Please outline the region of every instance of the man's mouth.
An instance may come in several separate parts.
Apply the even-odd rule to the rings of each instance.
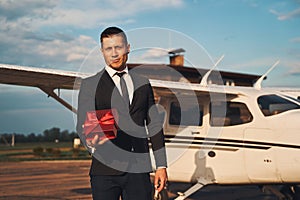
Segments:
[[[119,63],[120,61],[120,59],[116,59],[111,61],[113,62],[111,63]]]

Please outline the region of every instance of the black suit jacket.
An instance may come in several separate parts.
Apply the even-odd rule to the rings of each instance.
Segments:
[[[134,92],[132,101],[129,107],[126,104],[108,73],[104,69],[92,77],[82,80],[78,101],[77,130],[83,142],[85,142],[85,138],[82,132],[82,124],[84,123],[87,111],[107,109],[113,108],[117,110],[119,117],[118,125],[120,128],[118,131],[116,139],[111,140],[100,146],[96,147],[97,151],[93,154],[90,175],[112,175],[121,174],[125,172],[148,172],[152,170],[150,161],[149,150],[149,140],[153,149],[156,166],[167,166],[163,132],[162,127],[162,123],[159,117],[155,104],[151,85],[147,79],[130,72],[129,73],[132,79],[134,87]],[[148,129],[146,131],[145,124]]]

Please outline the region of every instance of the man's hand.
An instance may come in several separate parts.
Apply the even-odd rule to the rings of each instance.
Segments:
[[[156,192],[161,192],[166,186],[167,178],[168,180],[166,168],[160,168],[158,169],[157,169],[155,173],[154,183],[155,189],[158,191]]]
[[[90,148],[91,148],[92,153],[94,153],[95,149],[97,145],[101,145],[108,141],[109,140],[108,138],[104,138],[100,140],[99,136],[97,135],[96,134],[92,140],[86,140],[86,145]]]

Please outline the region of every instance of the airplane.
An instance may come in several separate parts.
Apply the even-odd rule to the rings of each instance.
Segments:
[[[265,88],[260,86],[267,73],[263,75],[254,83],[252,87],[209,84],[209,78],[213,70],[209,70],[199,83],[191,83],[187,80],[175,81],[150,79],[154,92],[160,115],[164,123],[165,138],[168,164],[168,180],[176,182],[193,183],[192,187],[183,192],[179,192],[176,200],[183,200],[207,185],[265,185],[280,198],[285,199],[288,195],[268,185],[283,185],[289,188],[294,199],[299,199],[300,193],[299,185],[300,181],[300,125],[299,121],[300,115],[299,89],[276,88]],[[89,74],[3,64],[0,64],[0,83],[36,87],[55,99],[76,114],[76,109],[58,96],[53,90],[57,89],[78,89],[82,78],[90,76]],[[168,200],[167,191],[165,190],[158,195],[157,200]],[[275,67],[278,63],[276,62],[271,68]],[[292,96],[289,92],[294,92]]]

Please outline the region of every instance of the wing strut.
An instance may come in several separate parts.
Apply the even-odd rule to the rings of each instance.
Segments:
[[[39,87],[41,90],[56,100],[68,109],[75,113],[76,114],[77,114],[77,110],[71,105],[67,102],[61,98],[55,93],[53,88],[43,87]]]
[[[205,86],[207,86],[208,82],[207,84],[208,78],[211,73],[223,59],[224,57],[224,53],[219,59],[209,71],[207,72],[206,73],[201,80],[200,85]]]
[[[257,89],[261,89],[262,85],[261,87],[262,82],[267,75],[268,74],[279,64],[280,60],[277,60],[270,68],[267,72],[260,77],[253,85],[254,88]]]

